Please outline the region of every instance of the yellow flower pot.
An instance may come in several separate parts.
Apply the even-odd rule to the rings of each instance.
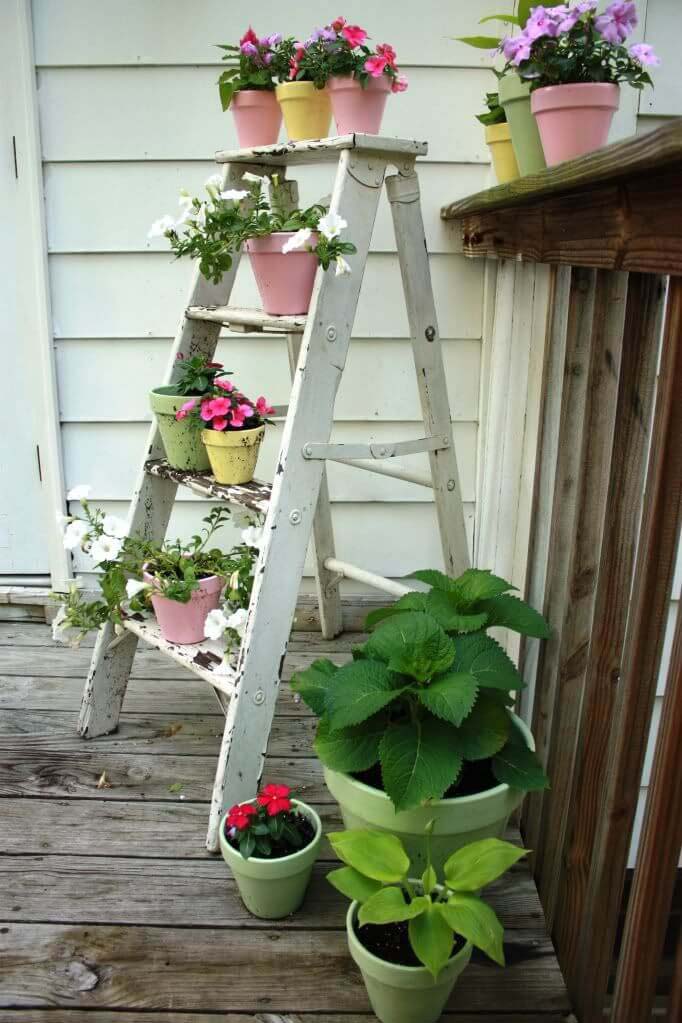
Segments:
[[[328,137],[331,123],[331,105],[326,89],[317,89],[312,82],[295,81],[280,84],[276,88],[276,96],[282,109],[285,125],[289,140],[302,141]]]
[[[519,178],[519,171],[511,140],[510,128],[508,123],[490,125],[485,127],[485,139],[490,149],[492,161],[497,180],[500,184]]]
[[[259,449],[265,429],[263,425],[252,429],[228,431],[201,430],[201,439],[206,448],[214,477],[218,483],[229,485],[245,484],[253,480]]]

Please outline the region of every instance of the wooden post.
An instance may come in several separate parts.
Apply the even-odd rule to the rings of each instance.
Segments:
[[[672,1021],[682,1019],[682,927],[680,927],[677,943],[677,947],[673,972],[672,986],[668,1006],[667,1020]]]
[[[658,674],[671,585],[682,502],[682,350],[682,277],[671,278],[662,353],[635,574],[616,702],[607,778],[592,781],[604,788],[604,802],[593,854],[584,918],[581,922],[583,938],[573,994],[576,1011],[581,1023],[594,1023],[601,1018],[613,951],[618,914]]]

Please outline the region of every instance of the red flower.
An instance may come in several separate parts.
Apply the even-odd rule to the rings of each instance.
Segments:
[[[235,828],[238,830],[244,830],[250,826],[251,820],[257,813],[257,808],[251,803],[233,805],[229,810],[226,824],[228,828]]]
[[[253,30],[251,26],[249,26],[248,30],[240,40],[240,46],[248,42],[258,45],[259,40],[256,34]]]
[[[257,796],[257,801],[259,805],[266,807],[268,816],[274,816],[279,813],[290,810],[292,806],[291,801],[289,798],[291,790],[288,786],[279,784],[267,784]]]

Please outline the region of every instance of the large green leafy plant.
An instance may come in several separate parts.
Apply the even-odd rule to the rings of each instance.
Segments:
[[[514,692],[525,687],[521,675],[504,650],[485,630],[500,625],[529,636],[546,637],[549,629],[541,614],[510,593],[512,585],[487,571],[471,569],[454,580],[435,570],[418,571],[414,577],[432,588],[426,592],[409,592],[393,605],[369,615],[366,626],[375,630],[366,642],[353,650],[353,662],[340,667],[323,658],[295,676],[291,685],[320,719],[315,742],[316,753],[329,769],[347,773],[363,772],[380,763],[383,788],[398,810],[406,810],[430,799],[440,799],[457,782],[466,761],[489,761],[495,780],[526,790],[544,788],[548,780],[535,754],[529,749],[511,713]]]
[[[329,881],[345,896],[360,903],[358,912],[359,936],[362,941],[362,927],[367,924],[386,925],[408,921],[408,932],[411,948],[417,958],[436,978],[452,955],[455,934],[469,941],[497,963],[504,966],[503,929],[495,913],[478,894],[481,889],[495,880],[529,851],[492,837],[472,843],[454,852],[444,864],[444,878],[440,879],[431,865],[428,851],[429,839],[427,834],[427,865],[421,879],[410,879],[410,860],[399,838],[388,833],[362,830],[350,830],[327,835],[332,847],[345,865],[327,875]]]

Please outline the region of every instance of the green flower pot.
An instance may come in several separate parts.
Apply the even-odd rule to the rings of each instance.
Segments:
[[[351,956],[361,972],[374,1013],[382,1023],[436,1023],[443,1012],[457,979],[469,962],[473,947],[467,942],[461,950],[451,958],[435,979],[425,967],[403,966],[390,963],[375,956],[362,945],[354,930],[359,903],[353,902],[349,908],[346,920],[347,939]]]
[[[227,814],[221,819],[219,831],[220,848],[223,858],[230,868],[237,884],[244,905],[254,916],[264,919],[279,919],[294,913],[302,904],[322,839],[322,825],[319,817],[313,809],[300,801],[292,799],[293,806],[310,819],[315,828],[315,836],[308,846],[288,856],[275,859],[264,859],[256,857],[245,858],[227,842],[225,835],[225,823]]]
[[[179,421],[175,420],[175,414],[188,399],[187,395],[177,396],[172,385],[155,388],[150,393],[150,406],[156,417],[167,459],[170,465],[177,469],[197,471],[205,471],[210,469],[208,454],[201,440],[201,431],[190,418]]]
[[[444,863],[451,853],[469,843],[488,837],[503,837],[510,815],[522,802],[525,792],[503,783],[478,794],[432,801],[405,811],[396,812],[390,798],[383,792],[358,781],[349,775],[324,768],[325,782],[330,793],[338,802],[346,830],[356,828],[391,832],[401,839],[409,856],[415,874],[421,874],[426,865],[424,857],[424,832],[429,821],[435,821],[431,844],[432,862],[437,872],[441,872]],[[514,715],[515,724],[522,734],[530,749],[534,749],[534,741],[528,727]]]
[[[499,82],[499,92],[500,102],[504,109],[511,132],[512,143],[518,166],[521,175],[533,174],[545,169],[546,165],[544,154],[536,121],[531,111],[530,100],[530,84],[514,74],[507,74]]]

